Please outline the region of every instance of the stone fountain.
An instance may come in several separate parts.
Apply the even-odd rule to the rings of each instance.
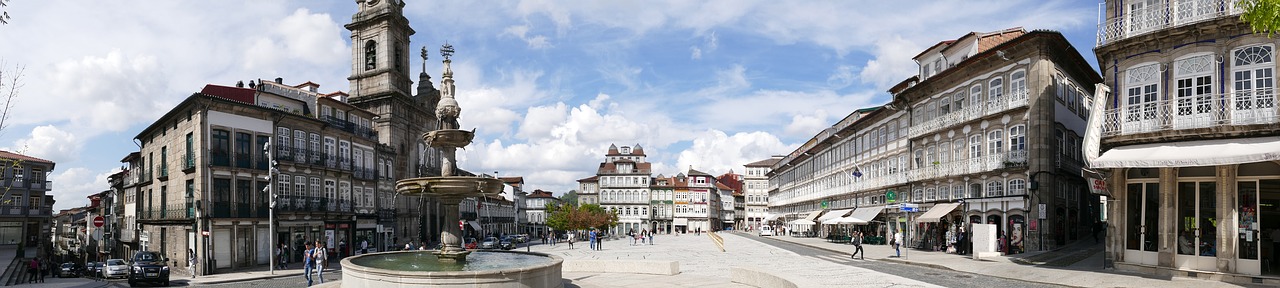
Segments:
[[[441,49],[444,66],[440,99],[435,112],[440,122],[440,129],[426,133],[423,137],[425,144],[442,150],[441,176],[404,179],[397,181],[396,191],[402,195],[435,197],[444,208],[444,227],[441,239],[442,246],[439,250],[423,251],[402,251],[369,254],[346,258],[342,261],[343,273],[342,287],[385,287],[388,283],[398,287],[428,287],[455,286],[478,287],[563,287],[561,276],[562,258],[540,253],[509,251],[468,251],[462,247],[459,223],[459,202],[468,197],[487,197],[503,192],[503,182],[495,177],[455,176],[456,162],[456,149],[470,144],[474,136],[474,131],[459,130],[457,119],[462,111],[455,99],[450,57],[454,51],[451,45],[445,44]]]

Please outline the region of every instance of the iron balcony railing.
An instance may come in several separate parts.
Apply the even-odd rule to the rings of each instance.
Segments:
[[[183,159],[183,169],[184,171],[192,169],[195,167],[195,159],[194,155],[189,152],[184,154]]]
[[[916,137],[953,126],[962,125],[967,122],[1012,109],[1028,106],[1028,91],[1024,89],[1018,89],[1007,95],[998,98],[988,99],[980,105],[971,105],[962,109],[954,111],[914,125],[908,128],[909,137]]]
[[[210,164],[214,166],[229,167],[231,164],[231,156],[229,152],[223,151],[210,151]]]
[[[308,149],[304,148],[293,148],[293,160],[298,163],[308,163]]]
[[[1096,47],[1100,47],[1122,39],[1141,35],[1164,29],[1177,27],[1227,16],[1236,16],[1244,11],[1235,5],[1236,0],[1171,0],[1164,3],[1159,3],[1147,6],[1140,4],[1133,4],[1120,7],[1124,12],[1116,17],[1101,19],[1098,25]]]
[[[1013,168],[1025,168],[1029,159],[1027,150],[1015,150],[1001,153],[989,154],[973,158],[957,160],[899,172],[891,172],[879,175],[868,174],[858,178],[850,184],[834,185],[804,192],[798,192],[794,189],[783,193],[780,197],[770,197],[769,205],[784,205],[820,199],[832,195],[854,191],[866,191],[893,187],[903,185],[913,181],[922,181],[932,179],[995,171],[1000,169]]]
[[[1112,136],[1162,131],[1217,127],[1235,125],[1272,124],[1277,123],[1280,118],[1277,112],[1277,96],[1273,88],[1265,88],[1200,96],[1186,97],[1170,100],[1159,100],[1134,104],[1121,104],[1122,107],[1106,109],[1103,122],[1103,136]]]
[[[194,218],[194,210],[189,208],[185,203],[178,203],[176,204],[167,204],[145,210],[138,217],[139,220],[185,220]]]

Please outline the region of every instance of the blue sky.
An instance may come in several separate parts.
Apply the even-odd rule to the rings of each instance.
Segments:
[[[609,144],[644,146],[657,173],[671,175],[692,168],[711,173],[742,172],[741,165],[788,152],[855,109],[886,103],[888,87],[916,73],[912,57],[935,43],[975,31],[982,32],[1014,27],[1061,31],[1092,64],[1098,4],[1087,1],[408,1],[405,13],[417,33],[410,38],[415,51],[423,45],[431,51],[426,66],[437,86],[441,68],[438,47],[447,41],[455,47],[454,64],[463,128],[476,128],[479,135],[461,156],[461,167],[476,172],[525,177],[528,188],[562,193],[577,187],[574,180],[591,176]],[[8,70],[25,64],[22,93],[8,128],[0,132],[0,147],[57,162],[53,175],[57,210],[84,205],[86,195],[108,189],[106,177],[121,168],[120,158],[137,149],[133,136],[204,84],[232,85],[237,81],[283,78],[286,84],[319,82],[321,92],[349,91],[350,33],[343,28],[357,8],[355,1],[50,1],[16,0],[6,9],[14,18],[0,29],[0,59]],[[413,53],[414,74],[420,71],[423,62]]]

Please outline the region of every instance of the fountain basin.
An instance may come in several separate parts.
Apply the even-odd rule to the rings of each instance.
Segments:
[[[423,137],[424,141],[428,146],[442,148],[449,148],[464,147],[471,143],[474,137],[474,132],[456,129],[446,129],[444,130],[436,130],[426,133]]]
[[[478,251],[470,254],[465,263],[439,263],[431,251],[399,251],[368,254],[345,258],[341,264],[343,276],[342,288],[431,287],[563,287],[561,269],[563,258],[541,253],[512,251]]]
[[[464,198],[485,195],[495,195],[503,192],[504,183],[500,179],[484,177],[446,176],[439,177],[425,177],[405,179],[397,181],[396,190],[399,194],[411,196],[429,195],[437,197]]]

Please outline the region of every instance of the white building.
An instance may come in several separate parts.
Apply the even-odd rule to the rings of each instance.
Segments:
[[[768,222],[777,218],[776,215],[769,213],[768,206],[768,199],[769,183],[767,175],[773,165],[780,161],[783,156],[775,156],[768,159],[758,161],[744,165],[746,171],[744,177],[745,210],[747,226],[753,230],[762,225],[768,224]]]
[[[618,218],[618,225],[611,228],[610,234],[624,234],[629,231],[641,231],[649,225],[650,213],[649,209],[651,170],[651,163],[647,162],[643,149],[638,144],[634,148],[626,146],[620,147],[611,145],[606,155],[605,162],[601,163],[597,172],[598,182],[600,190],[599,195],[600,204],[605,210],[617,212]]]

